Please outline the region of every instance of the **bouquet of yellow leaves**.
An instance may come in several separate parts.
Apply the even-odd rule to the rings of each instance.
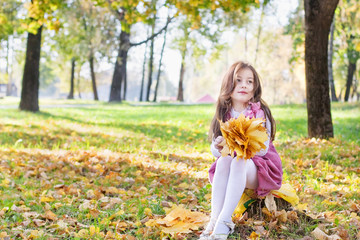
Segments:
[[[269,138],[266,132],[266,128],[262,125],[265,121],[264,119],[256,118],[249,119],[242,114],[236,119],[232,118],[225,122],[220,121],[220,127],[224,140],[222,143],[218,144],[224,148],[221,151],[222,156],[227,156],[229,153],[233,158],[235,151],[237,155],[237,159],[241,158],[245,159],[249,159],[255,156],[256,153],[262,149],[266,148],[264,142]]]

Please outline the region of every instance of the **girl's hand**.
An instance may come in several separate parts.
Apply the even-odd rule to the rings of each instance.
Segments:
[[[214,145],[216,149],[219,149],[217,150],[221,151],[223,147],[218,145],[224,140],[223,136],[218,136],[214,141]]]

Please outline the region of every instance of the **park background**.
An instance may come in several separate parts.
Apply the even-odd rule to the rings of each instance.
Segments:
[[[276,146],[283,160],[284,182],[292,185],[301,200],[294,208],[267,214],[262,219],[236,218],[237,230],[230,238],[311,239],[360,239],[360,188],[359,141],[360,119],[358,81],[359,77],[360,21],[359,0],[332,1],[327,4],[309,5],[309,1],[141,1],[61,0],[27,1],[7,0],[0,3],[0,155],[0,223],[0,236],[27,239],[98,238],[117,239],[197,239],[205,219],[192,213],[210,214],[210,188],[207,178],[207,170],[214,159],[209,152],[207,134],[223,74],[234,61],[241,59],[251,62],[261,75],[264,99],[269,103],[277,123]],[[184,213],[167,226],[162,219],[177,209]],[[317,15],[305,14],[317,10]],[[319,16],[312,19],[305,16]]]

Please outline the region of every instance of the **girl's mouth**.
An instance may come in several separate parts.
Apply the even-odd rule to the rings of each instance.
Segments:
[[[241,94],[247,94],[247,92],[243,91],[238,92]]]

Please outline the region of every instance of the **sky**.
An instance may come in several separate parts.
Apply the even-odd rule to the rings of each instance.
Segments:
[[[265,18],[264,24],[266,28],[277,28],[286,25],[288,20],[288,15],[295,10],[298,4],[298,0],[279,0],[270,2],[274,7],[270,7],[270,14]],[[178,85],[181,62],[181,56],[179,51],[170,48],[170,40],[176,32],[176,29],[172,29],[171,33],[168,33],[167,44],[164,52],[163,61],[165,73],[171,82],[176,86]],[[141,72],[145,47],[145,43],[142,46],[131,49],[129,53],[132,57],[128,60],[128,71],[132,71]],[[239,30],[238,32],[233,32],[229,31],[225,32],[223,38],[227,40],[230,47],[238,35],[244,34],[244,31]],[[97,71],[113,71],[114,65],[113,63],[101,63],[98,67]],[[135,35],[140,36],[136,39],[132,38],[133,43],[142,39],[146,38],[146,30],[140,28]],[[260,16],[260,10],[256,10],[253,16],[251,24],[257,28]],[[159,53],[160,51],[163,40],[163,35],[160,35],[155,42],[156,51]],[[88,69],[89,68],[84,66],[82,73],[84,77],[90,76]],[[0,65],[2,70],[6,64],[4,58],[0,58]],[[159,54],[155,57],[155,62],[158,61]],[[167,12],[162,13],[166,19]],[[10,44],[19,45],[15,42],[10,42]],[[164,25],[163,24],[159,24],[159,28]],[[10,56],[13,54],[10,51]],[[118,54],[114,53],[115,57]],[[10,61],[13,59],[11,56]],[[139,82],[141,77],[138,78]]]
[[[288,21],[288,17],[291,12],[295,10],[298,4],[298,0],[279,0],[275,1],[271,1],[274,6],[274,14],[272,17],[271,15],[267,16],[264,22],[265,27],[272,27],[277,28],[286,25]],[[179,76],[181,63],[181,56],[179,51],[166,47],[164,53],[163,62],[165,71],[171,82],[177,86],[179,80]],[[236,34],[244,34],[240,31],[236,33],[228,31],[224,34],[223,38],[228,40],[230,47],[234,40],[235,40]],[[260,15],[260,10],[255,12],[253,19],[253,24],[257,25],[259,21]],[[138,60],[142,59],[144,48],[137,48],[135,55],[142,56],[136,59]],[[139,67],[137,63],[133,62],[129,62],[129,69],[136,69]],[[162,43],[162,36],[157,41],[160,46]]]

